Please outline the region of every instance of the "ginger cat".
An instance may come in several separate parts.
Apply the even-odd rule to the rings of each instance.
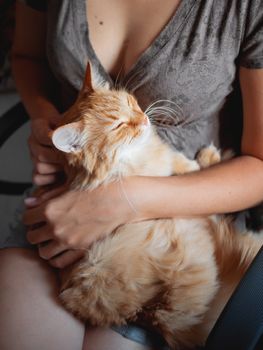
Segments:
[[[96,242],[88,249],[84,258],[75,265],[71,273],[63,285],[60,297],[66,308],[82,319],[99,326],[121,325],[129,321],[141,320],[161,333],[172,349],[190,348],[203,343],[229,297],[263,243],[262,235],[243,234],[237,233],[229,221],[218,216],[188,219],[160,219],[124,225],[102,240]],[[55,147],[65,153],[68,181],[72,189],[84,190],[91,189],[124,176],[138,175],[157,176],[169,176],[195,171],[220,161],[219,152],[212,146],[202,149],[197,160],[189,160],[181,153],[174,151],[159,138],[149,120],[138,105],[135,98],[124,90],[116,90],[103,86],[95,87],[90,66],[88,63],[84,85],[76,102],[65,114],[62,125],[53,132],[52,139]]]

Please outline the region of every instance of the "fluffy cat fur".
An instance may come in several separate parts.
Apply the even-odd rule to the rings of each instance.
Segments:
[[[162,334],[172,349],[190,348],[204,343],[207,336],[223,307],[259,249],[263,242],[262,235],[255,236],[251,233],[236,233],[233,224],[225,219],[217,216],[213,217],[186,219],[161,219],[124,225],[102,240],[96,242],[88,249],[84,258],[76,264],[62,287],[60,297],[65,307],[81,319],[98,326],[120,325],[132,320],[139,320]],[[91,69],[88,64],[84,84],[76,102],[65,114],[62,125],[53,133],[52,139],[55,146],[66,155],[66,174],[71,188],[85,191],[129,175],[166,176],[188,173],[211,165],[220,161],[220,154],[212,145],[201,151],[196,160],[189,160],[181,153],[174,151],[159,138],[150,122],[138,105],[135,98],[125,91],[93,86]]]

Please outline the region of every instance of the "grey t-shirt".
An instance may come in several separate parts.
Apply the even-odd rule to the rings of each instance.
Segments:
[[[168,23],[119,83],[135,94],[141,107],[145,109],[152,103],[156,102],[155,106],[167,106],[171,115],[155,113],[155,124],[161,137],[177,149],[183,151],[191,158],[203,146],[213,142],[224,149],[230,147],[238,151],[242,129],[242,103],[238,78],[238,69],[240,65],[249,68],[263,68],[263,0],[181,0],[179,7]],[[50,66],[60,84],[63,108],[66,109],[74,100],[81,86],[87,61],[91,62],[97,74],[103,79],[113,84],[113,81],[100,62],[90,43],[86,11],[86,0],[57,0],[41,1],[26,1],[30,6],[46,5],[48,21],[47,44],[47,54]]]

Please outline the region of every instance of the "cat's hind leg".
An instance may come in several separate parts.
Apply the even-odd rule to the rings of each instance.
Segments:
[[[142,251],[142,244],[141,244],[143,233],[135,235],[137,230],[124,232],[125,228],[121,228],[123,232],[112,237],[109,236],[101,242],[97,242],[87,253],[83,259],[73,270],[71,274],[62,286],[60,298],[66,308],[83,320],[88,320],[90,324],[100,326],[123,325],[128,320],[134,319],[145,301],[149,299],[156,289],[145,288],[149,283],[152,277],[151,265]],[[136,240],[140,240],[139,244]]]

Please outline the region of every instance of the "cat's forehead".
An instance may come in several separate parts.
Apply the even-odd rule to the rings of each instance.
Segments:
[[[132,113],[133,109],[138,107],[137,103],[134,97],[128,93],[124,90],[110,90],[106,91],[99,91],[92,99],[94,103],[92,107],[98,111],[111,112],[113,111],[120,112],[121,112],[129,114]]]
[[[135,103],[135,100],[133,96],[126,91],[124,90],[116,90],[112,89],[114,90],[108,90],[107,94],[104,95],[105,99],[112,99],[113,104],[115,102],[120,104],[121,105],[125,105],[125,106],[130,103]]]
[[[141,112],[141,110],[137,103],[136,98],[124,90],[106,89],[102,88],[100,89],[93,90],[93,92],[88,94],[81,94],[75,104],[70,110],[68,119],[69,121],[80,119],[84,120],[85,124],[91,124],[95,123],[99,120],[106,123],[111,123],[121,119],[124,122],[132,118],[137,114]]]

